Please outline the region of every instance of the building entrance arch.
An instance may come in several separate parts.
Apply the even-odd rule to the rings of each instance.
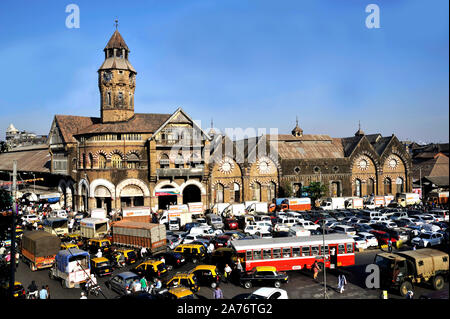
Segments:
[[[191,184],[184,187],[182,195],[183,197],[183,204],[185,204],[193,202],[201,202],[201,192],[200,188],[196,185],[195,184]]]

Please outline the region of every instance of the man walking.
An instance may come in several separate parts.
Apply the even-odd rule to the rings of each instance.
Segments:
[[[346,285],[347,285],[347,281],[345,276],[344,274],[340,274],[338,277],[338,288],[340,293],[342,294],[344,290]]]
[[[46,289],[45,290],[45,286],[42,286],[42,288],[39,292],[39,298],[42,299],[48,299],[48,293]]]
[[[313,274],[314,272],[313,279],[316,280],[317,280],[317,278],[319,270],[319,266],[316,260],[315,260],[312,266]]]
[[[215,290],[213,292],[213,299],[223,299],[223,293],[219,286],[216,286]]]

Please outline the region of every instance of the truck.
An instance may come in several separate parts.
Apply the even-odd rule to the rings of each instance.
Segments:
[[[166,227],[162,224],[146,223],[123,220],[112,223],[112,244],[125,247],[138,248],[146,247],[150,253],[155,254],[159,252],[166,252]]]
[[[353,198],[349,198],[345,201],[346,203],[346,208],[355,209],[363,209],[364,207],[363,203],[363,199],[361,198],[355,197]]]
[[[86,238],[102,238],[108,233],[109,229],[109,221],[108,219],[98,218],[85,218],[80,221],[80,233],[81,237]]]
[[[421,203],[420,195],[416,193],[401,193],[397,195],[397,202],[400,206],[404,207]]]
[[[34,271],[40,269],[52,267],[55,261],[55,257],[59,250],[60,250],[61,242],[60,238],[54,234],[42,231],[33,231],[29,232],[24,232],[21,243],[21,251],[22,259],[24,262],[29,264],[31,270]]]
[[[43,221],[43,225],[44,231],[50,233],[50,234],[54,234],[58,236],[62,236],[69,233],[68,224],[68,219],[66,218],[48,218]]]
[[[259,202],[253,201],[255,202],[245,202],[247,213],[253,214],[258,213],[262,213],[267,214],[268,212],[268,203],[266,202]]]
[[[341,197],[331,197],[333,198],[328,198],[321,203],[321,207],[325,210],[345,209],[345,198]]]
[[[122,211],[122,216],[123,220],[135,221],[142,222],[150,222],[151,220],[151,212],[150,207],[145,207],[141,206],[139,207],[131,207],[123,208]]]
[[[380,268],[380,288],[387,290],[394,290],[404,297],[408,291],[413,291],[413,284],[430,283],[435,290],[441,290],[444,286],[444,280],[448,275],[449,265],[448,254],[439,250],[428,248],[423,249],[404,251],[393,253],[381,253],[376,255],[374,262]]]
[[[366,204],[365,203],[366,208],[370,209],[374,209],[378,207],[383,207],[387,206],[385,201],[385,197],[383,196],[372,196],[372,198],[371,196]]]
[[[97,209],[92,209],[90,212],[90,217],[93,218],[97,218],[106,219],[107,217],[107,213],[105,209],[101,208],[95,208]]]
[[[444,192],[438,192],[434,191],[436,192],[430,192],[428,196],[429,196],[429,200],[433,202],[437,202],[439,204],[447,204],[448,202],[449,193],[448,191]]]
[[[167,225],[169,230],[179,230],[187,223],[192,222],[192,214],[189,210],[188,205],[170,205],[168,210],[164,211],[158,223]]]
[[[80,288],[80,284],[85,283],[90,279],[91,272],[90,269],[90,254],[86,251],[75,248],[69,248],[71,249],[62,250],[58,252],[55,258],[55,263],[49,272],[49,279],[60,280],[63,288]]]
[[[245,215],[245,208],[246,208],[245,204],[241,203],[237,203],[235,204],[228,204],[228,206],[220,212],[218,214],[225,218],[232,217],[236,217]]]
[[[304,197],[300,198],[280,198],[276,199],[276,202],[277,206],[279,205],[282,211],[288,210],[301,211],[311,210],[311,199],[307,197]]]
[[[389,205],[390,203],[394,201],[395,198],[394,195],[385,195],[384,198],[385,205],[384,205],[385,207]]]

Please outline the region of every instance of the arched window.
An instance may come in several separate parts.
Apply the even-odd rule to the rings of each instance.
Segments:
[[[175,160],[175,167],[178,168],[184,168],[184,159],[182,155],[183,154],[178,154]]]
[[[384,193],[387,194],[391,194],[392,192],[392,182],[390,178],[388,177],[386,177],[384,181]]]
[[[102,155],[104,154],[99,154],[98,157],[98,167],[99,169],[103,169],[107,167],[107,166],[106,162],[107,164],[106,156]]]
[[[111,92],[108,91],[107,94],[106,99],[106,103],[107,105],[111,105]]]
[[[127,158],[127,168],[134,169],[139,167],[139,158],[137,154],[133,153],[131,153]]]
[[[397,193],[403,193],[404,191],[404,187],[403,178],[399,177],[396,179],[396,183]]]
[[[170,164],[169,156],[167,154],[163,153],[162,155],[161,153],[160,160],[160,168],[169,168]]]
[[[367,182],[367,195],[370,195],[375,194],[375,187],[374,187],[375,185],[374,180],[371,178],[369,178]]]
[[[260,202],[261,200],[261,184],[257,182],[256,181],[253,185],[253,200]]]
[[[360,179],[356,179],[355,182],[355,196],[360,197],[361,197],[361,181]]]
[[[237,183],[233,183],[233,188],[234,202],[240,202],[240,185]]]
[[[84,152],[82,155],[82,165],[83,169],[86,169],[86,155]]]
[[[270,182],[268,186],[267,202],[272,202],[273,199],[276,198],[276,184],[274,182]]]
[[[120,155],[118,154],[113,154],[111,157],[111,167],[114,168],[122,168],[122,159]]]
[[[92,153],[89,153],[89,159],[90,169],[93,169],[94,167],[94,161]]]
[[[123,93],[120,91],[119,90],[117,99],[118,101],[118,105],[123,105],[123,101],[124,101],[123,97]]]
[[[224,186],[222,184],[218,183],[216,186],[216,203],[223,203],[224,201]]]

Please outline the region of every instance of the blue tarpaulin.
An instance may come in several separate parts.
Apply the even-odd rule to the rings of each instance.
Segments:
[[[58,269],[63,272],[68,273],[69,273],[69,261],[74,260],[78,258],[87,256],[88,257],[90,256],[88,252],[79,249],[73,248],[75,249],[68,249],[59,251],[55,258]],[[86,267],[90,268],[89,262],[88,262]]]

